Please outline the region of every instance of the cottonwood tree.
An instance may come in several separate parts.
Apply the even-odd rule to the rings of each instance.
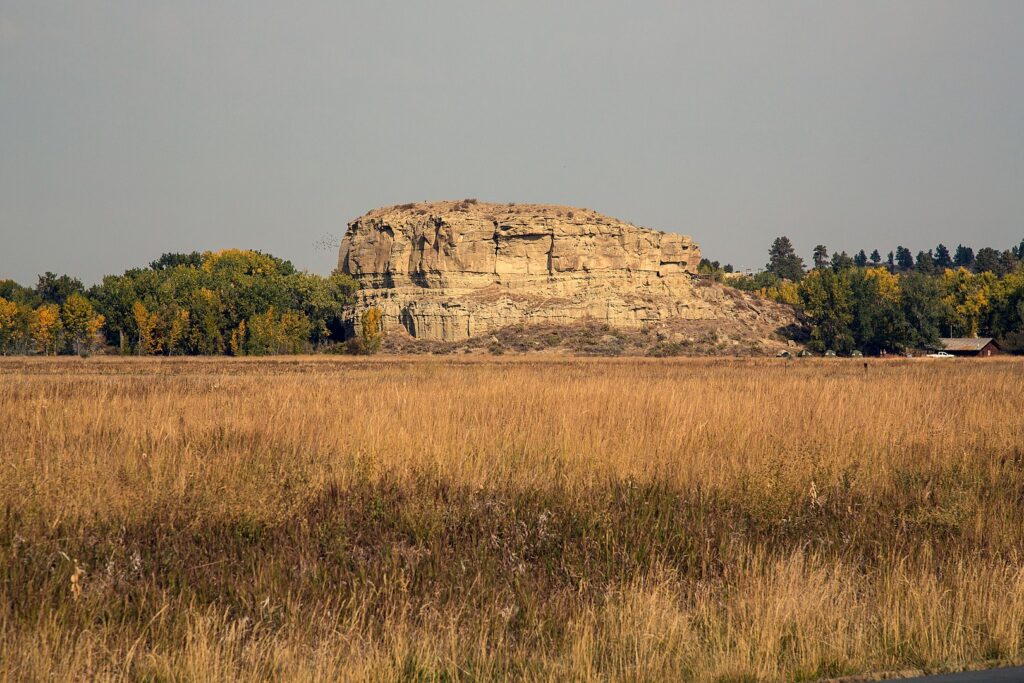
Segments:
[[[368,307],[361,315],[361,321],[360,339],[362,347],[364,353],[376,353],[380,349],[383,339],[382,315],[380,309],[376,307]]]
[[[83,294],[85,290],[81,281],[65,274],[59,276],[49,271],[42,275],[38,276],[36,291],[43,303],[49,303],[62,306],[72,294]]]
[[[276,324],[285,319],[291,330],[306,330],[306,337],[298,342],[277,344],[273,348],[303,350],[341,340],[344,335],[343,319],[353,302],[359,284],[349,276],[338,272],[328,277],[297,271],[290,262],[260,252],[232,249],[200,254],[166,254],[145,269],[132,269],[121,275],[106,277],[88,293],[98,312],[106,316],[108,341],[119,345],[125,353],[129,347],[137,351],[138,329],[134,306],[137,301],[159,319],[153,328],[153,339],[163,353],[216,354],[229,352],[246,353],[247,336],[238,332],[254,318],[274,309]],[[306,318],[308,324],[302,325],[290,313]],[[261,342],[253,348],[264,348]]]
[[[22,307],[16,302],[0,297],[0,354],[6,355],[14,350],[22,338]]]
[[[884,269],[854,269],[846,274],[849,284],[852,313],[850,331],[855,348],[867,353],[876,354],[882,351],[897,351],[904,347],[907,339],[910,335],[909,325],[904,316],[900,304],[899,276],[890,273]]]
[[[45,304],[34,310],[30,319],[29,331],[37,353],[45,355],[56,354],[60,347],[60,342],[62,327],[60,308],[57,304]]]
[[[137,333],[136,350],[137,355],[152,355],[160,352],[161,348],[160,340],[156,337],[156,331],[159,320],[156,313],[151,313],[141,301],[135,301],[132,307],[133,315]]]
[[[941,335],[940,330],[942,311],[940,301],[942,290],[936,278],[913,273],[899,277],[900,303],[904,317],[907,321],[909,335],[905,342],[907,347],[924,347],[934,344]]]
[[[997,280],[992,272],[973,273],[963,268],[945,271],[941,278],[944,295],[940,298],[945,309],[947,329],[954,335],[977,337],[980,329],[982,320],[989,305],[993,285]]]
[[[830,269],[823,268],[812,270],[801,283],[800,295],[805,313],[810,323],[811,332],[810,349],[820,352],[831,350],[844,353],[852,352],[854,340],[849,328],[853,320],[852,309],[852,293],[845,273],[838,273]]]
[[[91,351],[104,322],[104,317],[96,313],[91,303],[83,295],[75,293],[68,297],[61,309],[61,318],[65,335],[74,352],[79,355],[86,351]]]

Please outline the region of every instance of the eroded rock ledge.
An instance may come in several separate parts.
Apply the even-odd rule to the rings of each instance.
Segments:
[[[473,337],[510,324],[525,322],[567,323],[592,318],[615,326],[638,327],[667,319],[714,319],[722,314],[722,296],[694,286],[693,277],[700,259],[700,250],[690,237],[634,226],[586,209],[546,205],[494,204],[465,200],[401,205],[374,210],[350,223],[340,248],[339,269],[361,281],[360,307],[377,306],[382,312],[386,330],[401,326],[416,338],[452,341]]]

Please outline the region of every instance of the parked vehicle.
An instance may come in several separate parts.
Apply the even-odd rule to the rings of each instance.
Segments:
[[[927,354],[927,357],[932,358],[954,358],[953,354],[943,351]]]

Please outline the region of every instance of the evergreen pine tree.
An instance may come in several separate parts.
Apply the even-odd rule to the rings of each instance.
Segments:
[[[770,260],[765,269],[780,278],[797,282],[801,280],[804,274],[803,260],[796,254],[792,244],[788,237],[782,236],[774,241],[769,252]]]

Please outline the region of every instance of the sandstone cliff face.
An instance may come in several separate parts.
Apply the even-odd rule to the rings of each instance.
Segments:
[[[543,205],[498,205],[467,200],[406,205],[377,209],[351,222],[340,248],[339,269],[361,281],[360,307],[376,306],[381,310],[386,331],[401,326],[416,338],[452,341],[473,337],[507,325],[526,322],[563,323],[592,319],[623,327],[638,327],[668,319],[713,319],[723,314],[723,295],[695,287],[692,276],[700,260],[700,251],[690,237],[642,228],[583,209]]]

